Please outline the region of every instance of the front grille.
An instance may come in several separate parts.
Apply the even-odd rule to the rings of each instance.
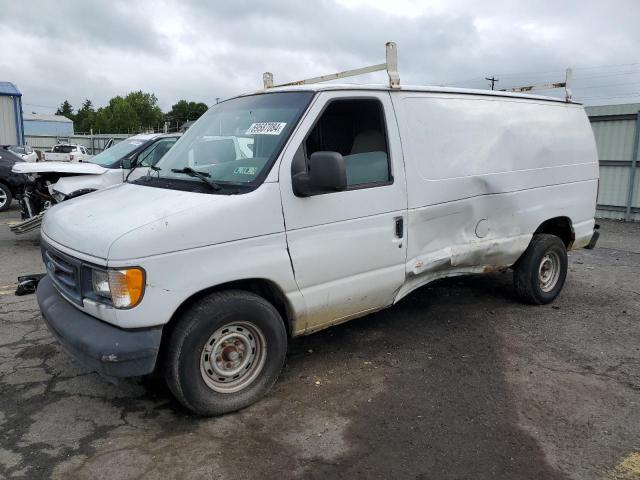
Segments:
[[[46,269],[49,276],[57,289],[66,297],[78,305],[82,305],[81,272],[81,262],[74,258],[61,252],[42,242],[42,254]]]

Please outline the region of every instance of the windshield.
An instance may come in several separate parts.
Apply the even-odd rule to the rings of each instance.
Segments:
[[[240,97],[214,105],[195,123],[157,165],[162,170],[158,172],[160,178],[166,181],[171,179],[187,181],[194,183],[202,181],[188,173],[184,169],[192,169],[202,173],[213,182],[224,184],[243,185],[256,185],[263,180],[312,97],[313,92],[284,92]]]
[[[143,140],[131,138],[121,141],[110,148],[91,158],[89,161],[107,168],[112,167],[130,153],[148,141],[147,139]]]
[[[22,146],[9,146],[7,149],[12,152],[20,155],[25,154],[31,153],[29,148],[28,147]]]
[[[73,145],[56,145],[55,147],[54,145],[52,152],[55,153],[73,153],[77,147]]]

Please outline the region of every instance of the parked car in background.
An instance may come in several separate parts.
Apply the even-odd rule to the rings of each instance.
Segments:
[[[15,164],[22,164],[26,162],[19,157],[6,149],[0,149],[0,211],[6,211],[10,206],[13,198],[20,196],[24,188],[26,178],[22,175],[12,172],[12,169]]]
[[[110,148],[82,163],[70,162],[44,162],[16,165],[13,172],[22,176],[26,181],[24,193],[20,198],[22,222],[10,226],[13,233],[20,234],[38,228],[45,211],[54,204],[123,182],[128,177],[134,179],[147,174],[150,167],[155,165],[177,140],[181,134],[146,134],[131,137],[116,144]]]
[[[91,156],[85,146],[74,144],[59,144],[54,146],[50,152],[44,152],[44,161],[71,162],[83,162],[88,160]]]
[[[30,146],[26,145],[6,145],[1,147],[3,150],[7,150],[18,156],[23,160],[29,162],[38,162],[38,156],[36,152]]]

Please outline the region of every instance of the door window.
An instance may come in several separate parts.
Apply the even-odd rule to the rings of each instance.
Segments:
[[[340,153],[344,159],[348,188],[361,188],[392,183],[388,145],[382,104],[376,99],[343,99],[330,102],[304,142],[304,156],[297,155],[298,159],[292,165],[293,174],[306,168],[306,160],[316,151],[331,151]]]
[[[144,166],[154,166],[168,151],[176,142],[178,138],[164,138],[156,142],[141,152],[138,157],[138,164]]]

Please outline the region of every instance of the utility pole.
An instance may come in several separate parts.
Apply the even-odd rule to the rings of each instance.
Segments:
[[[485,80],[490,81],[491,90],[494,90],[495,83],[499,81],[499,79],[496,79],[495,76],[491,76],[493,77],[485,77]]]

